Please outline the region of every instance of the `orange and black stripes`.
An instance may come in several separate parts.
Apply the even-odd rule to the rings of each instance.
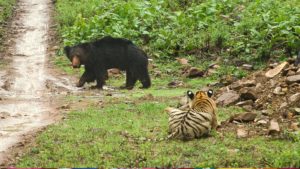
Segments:
[[[173,138],[185,140],[196,138],[209,134],[211,130],[216,128],[217,123],[216,112],[216,106],[215,102],[211,99],[207,93],[202,91],[198,91],[195,96],[191,91],[188,91],[188,95],[190,98],[190,106],[188,110],[182,110],[174,108],[166,108],[169,113],[169,134],[168,138]],[[211,92],[213,91],[208,91]]]

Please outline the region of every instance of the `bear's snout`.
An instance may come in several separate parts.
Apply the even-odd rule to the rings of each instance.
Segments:
[[[74,56],[72,59],[72,67],[75,68],[80,68],[80,61],[78,56]]]

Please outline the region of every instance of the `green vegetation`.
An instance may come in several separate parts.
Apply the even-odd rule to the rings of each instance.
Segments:
[[[171,59],[177,56],[183,57],[187,55],[192,55],[199,58],[210,59],[220,56],[225,63],[244,62],[264,61],[272,57],[285,56],[285,53],[291,54],[299,49],[300,43],[300,2],[297,0],[279,0],[275,1],[271,0],[258,1],[238,0],[222,0],[218,1],[212,0],[199,1],[163,0],[152,0],[148,1],[132,0],[127,1],[109,0],[92,0],[87,3],[83,0],[74,1],[72,0],[58,0],[57,5],[57,19],[60,26],[60,30],[65,46],[88,41],[108,35],[128,38],[144,48],[149,55],[160,60]]]
[[[2,39],[4,31],[4,27],[8,18],[11,16],[13,9],[14,4],[15,6],[16,1],[14,0],[0,0],[0,43],[2,43]]]
[[[238,78],[246,76],[247,72],[235,67],[243,63],[253,63],[256,68],[260,68],[268,58],[277,59],[286,59],[286,54],[299,50],[300,18],[300,2],[296,0],[259,0],[255,1],[241,0],[205,0],[201,1],[191,0],[151,0],[147,1],[137,0],[120,1],[115,0],[82,0],[57,0],[56,6],[60,37],[64,45],[70,45],[90,41],[108,35],[127,38],[132,40],[146,51],[153,60],[153,66],[150,70],[153,85],[150,89],[142,90],[136,88],[130,91],[125,90],[109,91],[96,91],[105,97],[100,97],[94,105],[93,100],[83,96],[70,96],[65,100],[79,104],[76,109],[67,114],[66,119],[58,124],[51,126],[37,138],[36,145],[28,150],[18,163],[18,167],[30,167],[34,166],[53,167],[61,166],[68,167],[163,167],[251,167],[300,167],[300,135],[285,130],[280,138],[275,138],[258,135],[243,139],[236,138],[236,128],[227,128],[212,133],[210,137],[186,142],[173,140],[163,140],[167,135],[168,116],[163,110],[168,106],[176,107],[180,97],[189,89],[195,90],[217,81],[221,77],[225,75],[232,75]],[[216,62],[221,66],[211,77],[188,79],[182,76],[182,69],[186,67],[176,62],[175,57],[187,58],[190,64],[206,71],[211,63]],[[69,62],[60,49],[55,60],[55,64],[69,74],[78,76],[83,70],[73,71],[69,66]],[[219,121],[224,121],[232,115],[244,111],[239,108],[233,107],[219,108],[218,113]],[[125,82],[123,75],[107,80],[108,86],[117,87]],[[182,86],[174,88],[168,87],[169,82],[183,82]],[[81,107],[82,102],[87,102]]]
[[[125,102],[123,97],[107,97],[103,98],[102,103],[103,108],[91,106],[86,107],[69,113],[67,119],[63,122],[49,128],[37,138],[37,145],[31,148],[25,156],[19,162],[17,166],[22,167],[38,166],[49,167],[63,166],[68,167],[103,167],[107,168],[116,167],[184,167],[219,167],[223,166],[240,167],[247,167],[251,166],[260,167],[278,167],[299,166],[300,143],[287,140],[281,140],[264,137],[255,136],[247,139],[240,139],[236,138],[235,131],[221,131],[220,133],[214,132],[210,137],[186,142],[173,140],[169,141],[160,139],[166,138],[167,132],[168,117],[163,108],[169,106],[176,106],[178,98],[173,96],[180,96],[182,91],[159,90],[149,91],[135,90],[137,91],[127,91]],[[221,121],[228,118],[232,114],[239,112],[241,110],[236,108],[222,109],[219,110],[219,117]],[[153,97],[148,97],[146,93],[153,93]],[[72,101],[82,99],[74,97]]]

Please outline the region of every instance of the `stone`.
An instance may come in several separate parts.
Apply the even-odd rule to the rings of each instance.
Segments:
[[[261,83],[257,83],[255,87],[256,90],[261,90],[262,86],[263,87]]]
[[[270,122],[269,128],[268,131],[269,136],[270,135],[274,135],[279,133],[280,132],[280,128],[278,123],[276,119],[272,119]]]
[[[224,106],[232,105],[239,101],[240,96],[237,92],[233,91],[229,91],[227,92],[226,92],[222,94],[216,99],[216,103],[219,105]]]
[[[245,122],[249,122],[254,121],[255,117],[256,119],[257,113],[251,112],[245,112],[247,113],[243,113],[237,114],[231,117],[229,121],[232,122],[232,121]]]
[[[188,60],[185,58],[176,58],[176,59],[180,64],[184,65],[188,65]]]
[[[280,109],[282,109],[287,107],[288,105],[288,103],[287,102],[283,102],[280,106],[279,110]]]
[[[296,74],[297,73],[291,70],[289,70],[286,76],[292,76]]]
[[[108,71],[108,74],[109,76],[121,74],[121,71],[120,70],[116,68],[114,68],[106,70]]]
[[[292,94],[294,95],[290,96],[289,101],[292,105],[294,103],[300,101],[300,93],[295,93],[297,94]]]
[[[246,138],[248,136],[248,132],[243,128],[237,128],[237,138]]]
[[[277,95],[281,94],[282,92],[281,93],[281,88],[282,87],[278,86],[274,89],[273,93]]]
[[[299,131],[298,123],[291,123],[289,127],[291,129],[294,131]]]
[[[287,66],[288,66],[288,62],[284,62],[274,68],[272,69],[271,69],[265,73],[265,76],[268,78],[272,78],[277,75]]]
[[[244,87],[251,87],[256,85],[256,81],[254,80],[247,80],[240,83],[240,85],[242,85]]]
[[[246,101],[241,101],[237,103],[236,102],[236,106],[241,106],[252,105],[253,104],[253,100],[244,100]]]
[[[300,75],[300,68],[296,71],[296,75]]]
[[[241,100],[251,100],[255,101],[258,97],[256,95],[255,88],[242,88],[244,89],[240,90],[241,95],[240,96]]]
[[[242,69],[247,70],[253,70],[253,65],[247,64],[243,64],[242,67]]]
[[[188,71],[186,75],[185,76],[189,78],[202,77],[204,76],[204,72],[199,70],[199,69],[195,67],[191,67]]]
[[[7,112],[0,112],[0,119],[5,119],[9,117],[11,115]]]
[[[295,75],[291,76],[288,76],[286,80],[288,84],[290,84],[296,82],[300,82],[300,75]]]

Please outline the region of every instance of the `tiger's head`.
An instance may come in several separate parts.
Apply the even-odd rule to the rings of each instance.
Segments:
[[[212,89],[207,90],[209,91],[197,91],[195,95],[192,91],[188,90],[187,93],[188,100],[189,106],[190,108],[194,108],[196,106],[200,104],[203,105],[209,105],[213,108],[216,108],[215,103],[211,98],[214,93]],[[208,104],[205,104],[206,103]]]

